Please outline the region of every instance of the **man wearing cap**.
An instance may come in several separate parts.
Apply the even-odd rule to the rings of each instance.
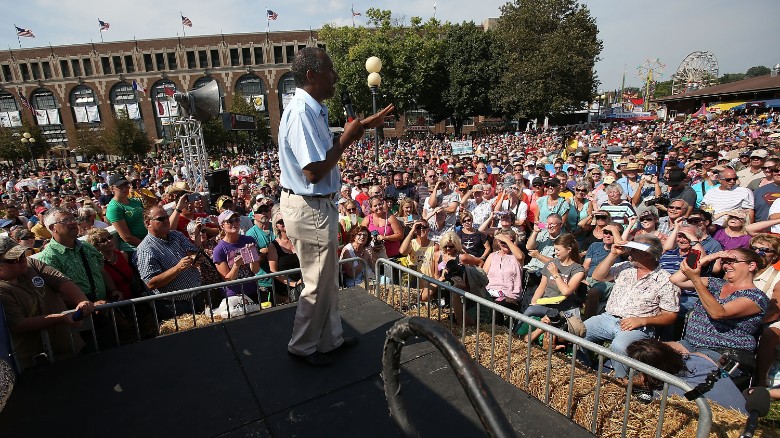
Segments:
[[[37,239],[44,240],[52,239],[52,235],[48,229],[44,224],[44,215],[50,210],[44,206],[39,206],[35,208],[35,214],[38,220],[38,222],[29,230],[34,233]]]
[[[686,182],[686,174],[682,170],[676,169],[670,169],[666,181],[668,188],[668,196],[670,200],[679,199],[685,200],[690,207],[696,204],[696,193]]]
[[[334,95],[338,76],[328,55],[320,48],[308,47],[298,51],[291,66],[297,89],[281,117],[278,139],[282,189],[281,208],[287,232],[299,257],[305,286],[298,302],[291,340],[288,345],[288,353],[313,366],[325,366],[332,363],[332,358],[325,354],[344,346],[351,346],[357,343],[357,338],[344,338],[338,307],[338,213],[331,196],[339,189],[340,181],[338,162],[349,147],[363,136],[365,130],[381,125],[394,108],[392,104],[366,119],[355,119],[345,126],[342,135],[334,137],[328,126],[328,111],[322,102]]]
[[[201,286],[201,278],[199,273],[193,265],[194,261],[194,255],[199,250],[189,239],[179,231],[171,230],[169,217],[164,208],[155,205],[145,213],[143,219],[145,224],[148,228],[148,233],[137,247],[134,256],[141,278],[153,293],[158,294]],[[172,305],[169,300],[155,301],[159,319],[166,319],[179,314],[193,312],[189,296],[180,296]],[[196,311],[203,306],[196,303]]]
[[[622,188],[625,195],[629,200],[633,199],[636,192],[639,188],[639,178],[638,178],[640,167],[637,163],[628,163],[622,170],[623,176],[616,181]]]
[[[254,224],[246,233],[247,236],[251,237],[255,240],[260,258],[260,270],[257,275],[263,275],[271,273],[268,260],[269,247],[276,237],[271,224],[272,216],[271,218],[272,210],[271,206],[263,203],[255,203],[253,211],[253,218]],[[264,299],[267,297],[273,282],[272,278],[268,278],[263,280],[258,280],[260,297]]]
[[[610,281],[615,283],[606,304],[606,312],[585,320],[586,332],[585,339],[594,343],[611,342],[610,349],[618,354],[626,355],[626,347],[636,340],[654,337],[658,326],[666,326],[674,323],[679,309],[680,289],[670,282],[670,274],[660,268],[658,261],[663,251],[660,240],[652,235],[637,235],[633,241],[627,242],[617,237],[607,256],[593,271],[592,278],[597,281]],[[627,368],[623,364],[613,361],[612,365],[617,379],[627,376]],[[618,263],[618,258],[628,256],[630,261]]]
[[[47,330],[54,357],[49,359],[59,359],[72,355],[72,345],[77,353],[85,344],[78,336],[71,338],[68,327],[79,327],[80,322],[74,322],[71,314],[64,314],[68,307],[80,310],[85,317],[92,313],[94,306],[74,282],[69,279],[62,273],[38,260],[30,259],[25,256],[26,247],[17,244],[7,236],[0,236],[0,295],[9,329],[12,334],[16,356],[22,368],[26,368],[48,362],[43,349],[40,331]]]
[[[751,152],[749,156],[750,160],[748,166],[737,172],[737,176],[739,179],[740,186],[747,188],[750,183],[755,180],[760,180],[765,177],[762,167],[767,157],[767,151],[763,149],[759,149]]]

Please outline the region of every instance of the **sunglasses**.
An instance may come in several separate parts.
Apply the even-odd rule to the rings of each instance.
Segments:
[[[722,266],[731,265],[738,263],[750,263],[750,261],[744,260],[739,260],[731,258],[722,258],[721,260],[721,264]]]
[[[721,178],[722,181],[729,182],[734,182],[739,178],[734,177],[732,178]]]
[[[152,218],[151,220],[159,222],[168,222],[169,218],[168,214],[163,216],[160,216]]]
[[[239,223],[240,221],[240,217],[233,217],[224,221],[223,223],[230,223],[228,224]]]
[[[603,233],[604,236],[608,236],[613,237],[613,233],[612,232],[608,230],[604,230]]]
[[[608,216],[606,215],[595,215],[595,219],[598,220],[607,220]]]
[[[419,230],[428,230],[430,227],[426,225],[418,227]]]
[[[673,210],[677,211],[678,210],[682,210],[683,208],[684,207],[674,206],[670,206],[666,208],[669,210]]]
[[[575,191],[578,192],[582,193],[586,193],[589,191],[584,188],[575,188]]]
[[[465,218],[460,222],[464,223],[469,222],[473,222],[473,219],[469,218]]]
[[[654,219],[654,217],[652,216],[644,216],[640,217],[640,219],[641,222],[649,221],[653,221]]]
[[[766,173],[774,173],[776,170],[776,168],[774,167],[762,167],[762,170]]]
[[[553,183],[545,183],[544,186],[546,188],[554,188],[559,186]]]
[[[444,245],[443,248],[446,249],[453,249],[456,247],[453,245]]]
[[[703,222],[703,220],[702,218],[690,217],[686,220],[690,224],[699,224]]]
[[[357,209],[353,207],[354,208],[347,208],[346,211],[351,212],[356,212],[357,210]]]
[[[772,248],[762,247],[758,247],[750,246],[751,250],[755,251],[761,255],[768,254],[772,254],[778,252]]]
[[[109,238],[100,238],[95,240],[95,243],[102,244],[104,244],[112,240]]]

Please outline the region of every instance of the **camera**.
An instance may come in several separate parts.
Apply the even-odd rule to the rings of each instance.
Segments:
[[[444,282],[450,285],[454,286],[453,278],[457,277],[459,278],[463,278],[465,270],[462,264],[456,259],[452,259],[447,262],[445,268],[447,272],[446,273],[444,278]]]
[[[550,321],[550,325],[559,329],[563,329],[566,325],[566,318],[556,309],[547,309],[546,315]]]
[[[374,230],[371,233],[372,240],[371,243],[374,247],[379,247],[383,245],[383,242],[378,239],[377,238],[379,234],[378,231]]]
[[[657,205],[668,206],[671,202],[667,195],[665,196],[661,195],[663,196],[649,198],[644,201],[647,206],[652,206]]]

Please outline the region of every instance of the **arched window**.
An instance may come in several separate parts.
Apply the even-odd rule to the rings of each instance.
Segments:
[[[45,88],[38,88],[31,93],[30,103],[34,110],[36,121],[40,128],[43,136],[49,145],[53,146],[60,145],[67,145],[68,140],[60,115],[60,105],[53,93],[49,90]]]
[[[280,107],[280,114],[283,112],[287,104],[293,96],[295,92],[296,87],[293,74],[292,72],[288,72],[281,77],[278,84],[278,88]]]
[[[164,79],[157,82],[152,86],[150,91],[155,115],[155,121],[158,138],[172,140],[174,132],[171,123],[171,119],[177,117],[179,113],[178,103],[169,96],[174,92],[178,91],[174,82],[168,79]]]
[[[7,128],[16,127],[21,127],[22,125],[20,111],[15,97],[9,92],[0,89],[0,126]]]
[[[239,78],[236,83],[236,92],[244,97],[248,103],[253,104],[256,110],[267,113],[265,84],[261,78],[254,74],[248,74]]]
[[[118,117],[123,116],[135,121],[138,127],[143,131],[144,127],[138,96],[130,83],[122,82],[114,85],[109,94],[110,101],[115,115]]]
[[[78,85],[71,91],[70,98],[70,104],[74,114],[74,119],[75,123],[82,123],[97,124],[101,122],[97,96],[91,88],[85,85]]]

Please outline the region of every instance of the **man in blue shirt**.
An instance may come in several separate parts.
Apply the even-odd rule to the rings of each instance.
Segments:
[[[291,67],[298,88],[282,114],[278,138],[281,175],[280,180],[282,193],[280,203],[287,233],[295,247],[299,258],[305,287],[300,295],[288,351],[291,356],[300,359],[313,366],[326,366],[332,364],[332,358],[325,354],[340,347],[357,345],[357,338],[344,338],[338,307],[338,211],[331,199],[341,186],[338,162],[345,150],[363,136],[365,130],[381,125],[394,108],[392,104],[366,119],[350,121],[345,127],[342,135],[334,137],[329,128],[327,107],[321,102],[334,96],[338,76],[329,57],[322,48],[308,47],[297,52]]]

